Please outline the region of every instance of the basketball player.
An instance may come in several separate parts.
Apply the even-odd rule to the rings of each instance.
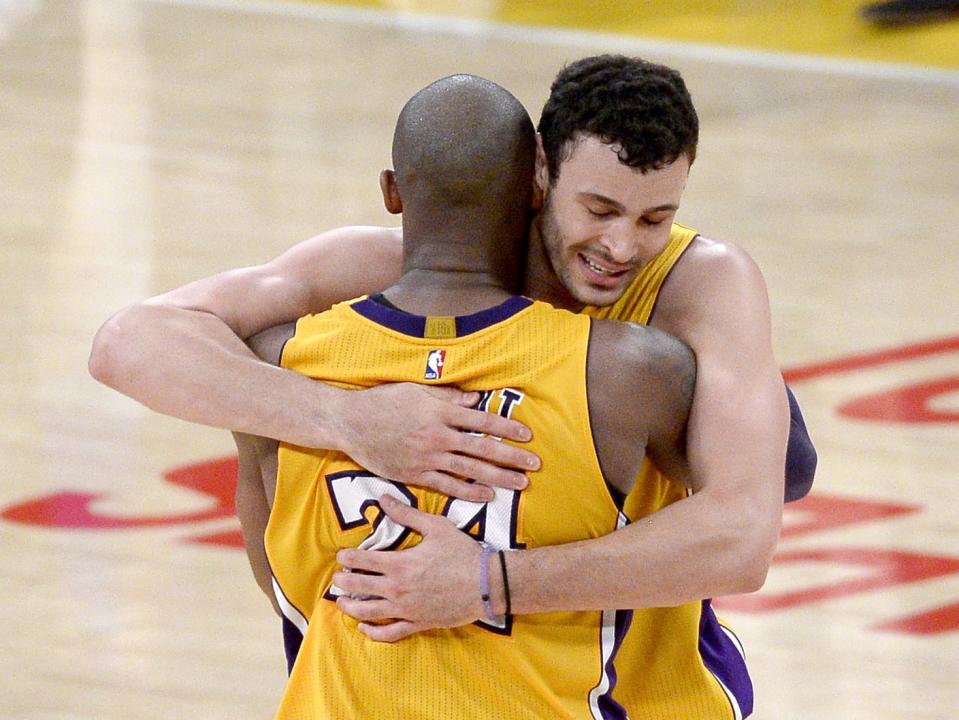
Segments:
[[[675,678],[718,687],[705,662],[712,641],[699,635],[700,620],[712,627],[710,603],[697,599],[756,589],[764,578],[769,543],[777,531],[782,500],[783,442],[778,431],[786,400],[771,351],[768,302],[762,276],[745,252],[672,223],[696,148],[697,120],[684,85],[675,71],[636,59],[604,56],[574,63],[558,75],[540,125],[542,143],[537,155],[536,188],[547,204],[533,226],[525,292],[569,308],[668,329],[692,346],[700,363],[686,442],[698,470],[692,496],[648,466],[627,501],[628,515],[644,519],[601,539],[509,554],[520,587],[514,588],[514,610],[525,612],[611,608],[671,608],[639,612],[620,654],[632,658],[633,671],[621,670],[620,689],[668,707]],[[488,499],[491,486],[515,489],[527,484],[523,472],[537,468],[536,456],[510,444],[457,431],[463,429],[523,441],[530,435],[518,422],[467,409],[479,396],[400,383],[351,393],[258,362],[239,338],[353,296],[381,291],[400,276],[401,232],[384,228],[346,228],[308,240],[267,265],[224,273],[128,308],[101,328],[90,363],[94,376],[158,410],[196,421],[343,451],[376,474],[470,499]],[[344,609],[358,616],[400,618],[400,622],[367,628],[375,638],[394,639],[416,629],[472,621],[462,608],[475,583],[443,518],[429,518],[429,533],[418,547],[392,555],[386,571],[399,592],[378,603],[341,600]],[[796,426],[787,475],[794,498],[809,489],[815,457],[801,424]],[[266,518],[263,492],[241,483],[237,503],[248,527]],[[682,616],[678,624],[659,621],[671,612]],[[359,568],[363,562],[353,553],[342,560]],[[623,402],[629,403],[630,381],[623,379]],[[251,557],[262,557],[262,550],[251,544]],[[424,522],[411,510],[406,521]],[[269,571],[258,575],[268,589]]]
[[[618,505],[636,480],[646,455],[678,477],[685,476],[684,433],[695,377],[695,360],[687,347],[657,330],[618,322],[593,320],[512,294],[518,283],[530,201],[535,140],[532,124],[520,103],[499,86],[472,76],[453,76],[430,85],[407,102],[397,122],[393,146],[394,171],[383,171],[381,185],[388,210],[403,214],[403,274],[383,293],[336,306],[253,341],[261,355],[281,359],[283,367],[352,388],[368,387],[384,380],[450,383],[481,393],[483,411],[520,419],[535,431],[531,444],[543,461],[543,471],[526,491],[501,490],[487,503],[462,501],[431,491],[406,488],[369,473],[342,453],[281,444],[266,543],[281,608],[306,633],[278,713],[280,720],[327,718],[543,718],[626,718],[611,694],[616,681],[615,656],[629,613],[590,611],[511,616],[506,558],[495,551],[571,542],[612,532],[622,520]],[[383,513],[379,507],[417,506],[475,534],[468,564],[475,586],[471,604],[476,623],[414,637],[395,646],[371,641],[335,607],[346,574],[334,575],[336,549],[358,545],[380,553],[412,544],[414,536]],[[745,663],[727,638],[729,663],[713,671],[745,679]],[[368,595],[389,595],[375,575],[364,576]],[[621,378],[630,378],[631,402],[622,403]],[[741,701],[751,693],[747,682],[733,687]],[[625,430],[634,442],[620,442]],[[705,709],[710,698],[696,698]]]
[[[281,438],[307,446],[339,448],[385,476],[473,500],[491,497],[490,487],[523,487],[538,464],[535,455],[516,447],[463,435],[459,430],[481,431],[522,442],[530,435],[520,424],[467,409],[477,402],[474,395],[404,385],[379,387],[349,398],[335,388],[305,383],[300,377],[257,362],[242,340],[267,327],[327,308],[335,302],[382,289],[399,276],[401,236],[400,228],[350,227],[330,231],[302,243],[267,264],[220,273],[126,308],[107,320],[97,334],[90,357],[90,372],[100,381],[158,411],[194,422]],[[695,235],[687,252],[665,258],[654,282],[636,281],[644,309],[628,319],[665,326],[667,313],[681,315],[692,294],[717,301],[713,308],[727,324],[737,315],[729,300],[710,295],[723,293],[717,278],[723,276],[734,285],[750,280],[747,291],[758,306],[768,306],[762,281],[749,258],[737,247]],[[619,97],[608,97],[643,119],[618,128],[609,136],[639,141],[647,125],[654,131],[675,111],[683,111],[690,161],[695,153],[698,129],[695,113],[681,80],[667,67],[661,83],[654,65],[627,58]],[[728,386],[753,387],[747,363],[735,363],[735,347],[768,354],[763,338],[741,323],[735,337],[720,331],[706,332],[705,319],[688,318],[710,351],[720,341],[731,353],[715,358]],[[793,421],[789,441],[786,500],[802,498],[812,485],[816,457],[797,406],[791,397]],[[598,88],[617,75],[608,71],[623,58],[603,56],[579,61],[560,77],[570,77],[572,68],[581,67],[585,81],[594,75]],[[543,187],[543,167],[549,157],[556,176],[569,148],[553,140],[538,156],[540,192],[552,189],[553,175]],[[674,262],[681,269],[710,263],[720,269],[706,284],[693,288],[692,270],[662,282]],[[668,220],[646,229],[646,245],[665,248],[671,238]],[[556,282],[538,286],[554,269],[549,265],[528,277],[524,292],[538,298]],[[693,424],[716,433],[729,420],[703,407]],[[569,104],[569,93],[549,97],[555,119],[562,120],[568,112],[584,113]],[[748,453],[725,459],[735,473],[755,465]],[[646,191],[637,181],[648,173],[636,171],[631,183],[634,196]],[[636,243],[620,227],[617,242],[627,247]],[[562,210],[566,202],[552,193],[551,208]],[[387,404],[397,409],[392,415],[372,411]],[[547,137],[559,123],[540,127]],[[583,306],[571,292],[569,306]],[[595,241],[609,242],[602,232]],[[711,385],[711,372],[701,382]]]

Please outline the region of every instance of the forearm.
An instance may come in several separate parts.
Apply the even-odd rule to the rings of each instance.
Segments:
[[[193,422],[283,440],[300,445],[340,449],[337,414],[347,391],[317,383],[305,377],[260,361],[229,327],[212,314],[165,305],[138,304],[118,313],[101,328],[94,342],[90,360],[90,372],[97,380],[161,413]]]
[[[736,398],[706,361],[702,363],[687,430],[687,450],[694,493],[599,539],[513,554],[510,578],[516,612],[530,612],[670,606],[704,598],[755,591],[763,585],[778,537],[782,518],[783,480],[788,413],[782,386],[772,373]]]
[[[754,591],[762,585],[773,552],[775,529],[755,525],[763,519],[753,515],[746,503],[723,503],[705,494],[691,496],[602,538],[508,553],[507,558],[512,610],[519,614],[558,611],[674,606],[703,598]]]

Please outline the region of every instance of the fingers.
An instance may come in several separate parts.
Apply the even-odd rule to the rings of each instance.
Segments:
[[[480,393],[474,391],[470,392],[463,391],[451,386],[422,386],[425,391],[430,395],[438,399],[458,405],[465,408],[472,408],[480,401]]]
[[[486,436],[480,437],[465,433],[459,433],[455,440],[454,451],[462,455],[483,460],[486,465],[511,472],[512,476],[526,480],[524,472],[539,470],[541,463],[539,456],[529,450],[506,443],[500,442],[491,437]]]
[[[411,484],[429,488],[452,497],[477,502],[491,502],[495,497],[495,492],[484,484],[477,484],[437,471],[429,471],[412,480]],[[437,464],[442,463],[442,456],[437,460]]]
[[[535,453],[499,438],[522,442],[531,439],[531,432],[524,424],[490,413],[463,406],[478,401],[479,393],[466,393],[453,387],[419,386],[408,383],[381,386],[362,392],[379,394],[368,397],[371,404],[382,403],[392,412],[373,414],[381,420],[374,428],[365,426],[348,452],[355,460],[377,474],[407,484],[432,489],[457,498],[480,502],[489,502],[495,495],[487,488],[522,489],[529,483],[524,473],[539,470],[541,460]]]
[[[393,599],[389,583],[382,575],[372,575],[365,573],[340,571],[333,574],[333,584],[348,595],[358,599]]]
[[[528,427],[517,421],[502,417],[496,414],[474,409],[450,406],[447,410],[446,417],[447,422],[458,429],[482,433],[501,438],[521,442],[525,442],[531,439],[532,433]],[[523,468],[532,468],[527,463]]]
[[[390,495],[382,495],[379,500],[380,507],[390,519],[424,536],[428,535],[431,530],[436,528],[438,522],[450,522],[441,516],[425,513],[406,504],[398,501]]]
[[[486,486],[510,489],[523,489],[529,484],[525,475],[498,467],[482,460],[453,453],[447,453],[439,459],[443,469],[458,476],[467,477]]]
[[[389,624],[371,624],[361,623],[358,627],[366,636],[375,641],[392,643],[407,637],[422,630],[428,629],[427,626],[417,624],[406,621],[397,621]]]
[[[397,615],[396,610],[390,601],[383,599],[376,599],[362,600],[341,595],[337,600],[337,608],[347,615],[361,621],[368,621],[392,619]]]
[[[386,574],[392,570],[400,560],[399,553],[386,551],[364,550],[349,548],[340,550],[336,555],[336,559],[339,564],[352,570],[360,570],[382,574]]]

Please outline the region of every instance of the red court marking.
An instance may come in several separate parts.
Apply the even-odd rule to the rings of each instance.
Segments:
[[[938,396],[959,390],[959,376],[919,383],[909,386],[881,392],[854,399],[840,406],[836,411],[841,415],[855,419],[876,422],[928,423],[959,422],[959,412],[940,411],[930,407],[931,401]]]
[[[238,461],[235,456],[181,467],[164,474],[164,480],[203,494],[215,501],[215,506],[208,510],[165,516],[116,516],[99,514],[91,507],[96,501],[110,496],[105,494],[67,492],[57,493],[8,507],[0,515],[4,519],[22,524],[62,528],[95,530],[141,528],[177,525],[235,517],[235,489]]]
[[[788,592],[777,593],[767,592],[723,598],[719,605],[724,609],[753,613],[758,613],[784,609],[901,585],[959,573],[959,558],[868,548],[827,548],[776,553],[773,562],[778,565],[801,563],[817,563],[852,566],[872,570],[868,575]]]
[[[245,545],[241,530],[237,529],[189,538],[187,541],[191,543],[230,547],[235,548],[244,549]]]
[[[10,506],[0,516],[9,521],[48,527],[76,529],[116,529],[170,526],[235,517],[235,494],[237,462],[236,456],[184,466],[163,474],[165,480],[215,499],[214,509],[159,517],[106,516],[91,509],[92,503],[108,495],[64,492]],[[959,558],[878,549],[830,548],[778,553],[773,560],[776,564],[803,563],[824,563],[870,569],[868,575],[784,593],[764,593],[718,599],[717,607],[753,613],[773,611],[959,573]],[[867,522],[886,520],[921,510],[919,505],[853,499],[817,493],[787,507],[782,537],[791,538]],[[857,419],[914,422],[959,421],[959,413],[935,411],[928,406],[932,398],[959,389],[959,377],[949,377],[858,398],[839,407],[841,413]],[[934,354],[959,351],[959,337],[950,337],[882,351],[861,354],[783,370],[785,381],[796,383],[836,374],[921,358]],[[917,634],[932,634],[959,630],[959,602],[872,626],[876,630]],[[194,536],[187,542],[243,548],[242,532],[233,529]]]
[[[788,383],[797,383],[835,374],[874,367],[923,357],[935,354],[959,351],[959,336],[934,340],[873,352],[851,355],[833,360],[785,369],[782,374]]]
[[[917,512],[923,509],[920,505],[856,499],[822,493],[817,493],[785,506],[784,522],[780,537],[789,538],[876,520],[885,520],[898,516]]]
[[[870,629],[881,631],[923,635],[936,634],[953,631],[959,631],[959,603],[956,603],[896,620],[872,625]]]

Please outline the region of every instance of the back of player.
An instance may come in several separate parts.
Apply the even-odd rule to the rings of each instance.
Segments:
[[[342,454],[281,445],[277,490],[265,541],[284,613],[306,631],[278,718],[305,718],[618,718],[626,715],[612,699],[615,652],[625,630],[626,615],[615,612],[556,613],[499,618],[455,629],[427,631],[391,645],[369,640],[334,604],[338,591],[331,583],[338,548],[400,549],[418,540],[381,513],[376,500],[385,493],[427,512],[442,514],[496,550],[559,544],[609,534],[623,517],[603,475],[593,444],[586,377],[591,319],[516,296],[489,310],[459,318],[427,318],[406,314],[371,298],[336,306],[332,311],[302,319],[282,354],[282,366],[354,389],[399,380],[453,385],[481,392],[484,409],[520,420],[533,430],[532,448],[543,459],[543,469],[524,492],[499,490],[491,503],[472,503],[398,485],[368,474]],[[642,455],[642,445],[632,453],[633,475]]]

